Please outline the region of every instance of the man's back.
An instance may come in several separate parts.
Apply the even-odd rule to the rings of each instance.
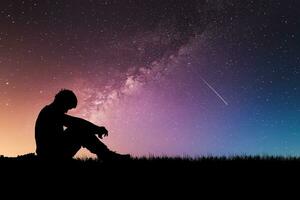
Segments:
[[[60,139],[63,133],[63,120],[64,114],[55,109],[55,107],[51,105],[48,105],[43,108],[40,112],[35,125],[35,136],[36,144],[37,148],[36,151],[38,155],[47,156],[55,156],[56,154],[57,148],[59,147],[60,143]]]

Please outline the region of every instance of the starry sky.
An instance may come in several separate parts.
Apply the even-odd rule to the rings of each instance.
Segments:
[[[41,108],[52,102],[54,95],[62,88],[72,89],[77,95],[79,100],[78,107],[69,114],[87,119],[97,124],[105,126],[109,131],[109,136],[103,140],[110,148],[122,153],[130,153],[136,156],[149,155],[237,155],[254,154],[285,155],[300,156],[300,18],[299,14],[300,4],[298,0],[247,0],[243,1],[229,0],[146,0],[101,1],[97,0],[0,0],[0,154],[13,156],[35,151],[34,132],[34,123]],[[87,151],[82,150],[78,156],[91,156]]]

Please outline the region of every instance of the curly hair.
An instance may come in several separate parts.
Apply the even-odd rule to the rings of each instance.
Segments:
[[[77,106],[77,102],[78,102],[77,98],[74,92],[70,90],[66,89],[63,89],[59,91],[55,96],[54,102],[58,102],[57,103],[68,105],[71,108],[75,108]]]

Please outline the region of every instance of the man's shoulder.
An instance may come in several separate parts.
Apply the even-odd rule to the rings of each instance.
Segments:
[[[50,115],[54,115],[55,112],[53,108],[52,109],[50,105],[46,105],[46,106],[42,108],[39,114],[40,116],[43,115],[41,116]]]
[[[51,111],[51,109],[49,105],[47,105],[43,107],[40,112],[42,113],[45,112]]]

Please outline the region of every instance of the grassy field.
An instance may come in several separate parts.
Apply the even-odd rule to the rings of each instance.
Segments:
[[[153,156],[133,157],[131,159],[124,161],[116,161],[111,163],[119,163],[144,164],[190,164],[194,165],[211,164],[217,164],[226,163],[233,164],[252,163],[263,164],[268,163],[279,164],[283,164],[287,163],[294,164],[300,163],[300,157],[288,156],[272,156],[266,155],[262,156],[258,155],[237,155],[233,156],[200,156],[198,157],[180,156],[171,157],[167,156]],[[32,153],[28,154],[22,155],[15,157],[7,157],[0,154],[0,162],[43,162],[35,154]],[[67,161],[60,161],[63,162],[70,162],[80,164],[105,164],[100,160],[92,158],[77,158]]]
[[[259,168],[257,169],[283,167],[300,167],[300,157],[267,156],[228,156],[230,157],[223,156],[219,157],[211,156],[195,157],[197,158],[189,157],[166,157],[168,156],[158,157],[153,156],[145,157],[133,157],[132,159],[124,161],[119,161],[103,162],[100,160],[88,158],[84,159],[74,159],[66,161],[53,160],[47,161],[38,159],[33,153],[15,157],[10,157],[0,156],[0,167],[9,166],[11,167],[20,166],[36,167],[34,166],[45,167],[49,166],[53,167],[57,165],[62,168],[65,166],[77,168],[90,169],[124,167],[122,168],[137,169],[146,168],[159,169],[188,168],[192,170],[201,168],[222,169],[237,169],[246,168],[252,169]]]
[[[138,157],[126,161],[104,162],[93,159],[75,159],[67,161],[42,161],[31,155],[26,155],[13,158],[5,157],[0,157],[0,172],[2,182],[23,183],[20,185],[26,184],[28,179],[41,184],[54,182],[61,187],[65,187],[65,185],[71,185],[75,187],[82,185],[89,188],[94,187],[98,190],[101,184],[109,188],[114,187],[123,188],[123,186],[134,190],[134,188],[144,188],[147,192],[152,189],[161,190],[166,193],[170,192],[164,188],[169,185],[175,188],[184,188],[189,191],[193,188],[193,192],[197,192],[200,188],[223,188],[225,187],[233,189],[237,187],[244,188],[246,191],[248,187],[265,190],[265,186],[270,185],[284,185],[290,182],[289,179],[298,180],[300,169],[300,158],[296,157],[253,156],[211,157],[200,157],[196,158],[186,157]]]

